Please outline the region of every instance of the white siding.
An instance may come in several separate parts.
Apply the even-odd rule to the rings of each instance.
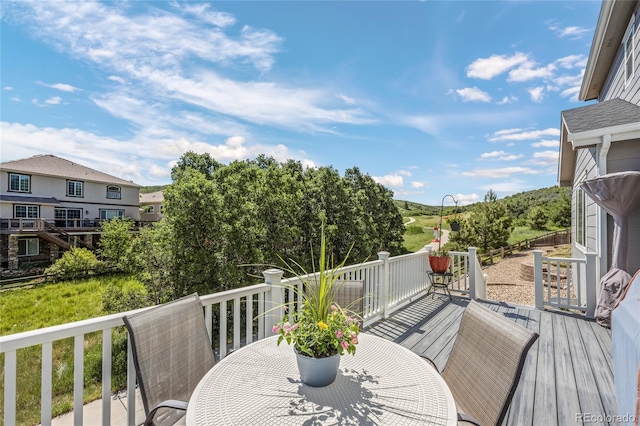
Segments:
[[[635,10],[634,52],[634,74],[631,81],[625,87],[625,73],[623,57],[624,55],[624,48],[621,44],[608,76],[600,95],[599,101],[604,101],[616,98],[620,98],[640,106],[640,33],[639,29],[640,23],[640,6]]]

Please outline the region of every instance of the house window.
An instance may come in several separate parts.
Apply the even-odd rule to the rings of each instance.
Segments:
[[[152,214],[156,213],[155,212],[155,209],[153,205],[148,205],[148,208],[147,213]]]
[[[159,208],[159,213],[162,214],[163,214],[163,205],[160,205]]]
[[[18,256],[35,256],[39,254],[39,238],[23,238],[18,240]]]
[[[55,225],[61,227],[74,227],[78,222],[73,219],[82,219],[82,209],[74,209],[56,208],[54,211]]]
[[[83,182],[79,181],[74,181],[70,180],[68,181],[67,182],[67,195],[73,197],[82,197],[83,195]]]
[[[100,219],[103,220],[109,220],[114,218],[123,217],[124,215],[124,210],[101,209],[100,212]]]
[[[624,53],[625,83],[628,83],[634,75],[634,36],[635,22],[634,15],[631,20],[627,29],[625,35],[623,39]]]
[[[121,188],[118,186],[113,185],[109,185],[108,187],[107,185],[107,198],[110,199],[121,199]]]
[[[28,175],[15,174],[11,173],[9,176],[10,183],[9,187],[9,191],[16,192],[30,192],[30,176]]]
[[[584,191],[579,187],[576,192],[576,243],[584,247],[586,243],[586,201]]]
[[[14,205],[14,218],[39,218],[39,206],[35,205]]]

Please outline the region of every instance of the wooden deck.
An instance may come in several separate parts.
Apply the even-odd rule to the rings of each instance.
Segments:
[[[607,421],[618,414],[614,390],[610,331],[579,315],[537,310],[526,307],[518,307],[503,303],[485,301],[483,304],[522,325],[537,332],[540,336],[528,354],[522,376],[504,424],[517,426],[530,425],[609,424],[620,424],[614,421]],[[437,294],[433,300],[430,296],[420,298],[393,314],[386,320],[375,323],[365,331],[394,341],[433,360],[441,371],[444,367],[457,334],[462,313],[470,299],[455,296],[451,302],[447,297]]]

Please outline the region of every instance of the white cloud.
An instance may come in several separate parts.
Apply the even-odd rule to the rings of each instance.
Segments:
[[[79,91],[80,89],[71,85],[63,83],[48,84],[40,81],[35,82],[40,85],[58,90],[66,92],[72,92]]]
[[[208,4],[202,3],[192,3],[188,4],[184,3],[173,3],[173,6],[179,9],[195,16],[204,21],[219,27],[224,27],[232,25],[236,23],[236,19],[228,13],[211,10]]]
[[[493,152],[484,153],[480,155],[480,160],[489,160],[508,161],[512,161],[523,157],[523,155],[509,154],[503,151],[491,151]]]
[[[549,150],[547,151],[537,152],[533,154],[533,159],[527,163],[544,166],[556,165],[558,163],[559,153],[558,151],[553,151]]]
[[[458,205],[466,205],[471,204],[477,202],[480,198],[477,194],[473,193],[474,194],[455,194],[454,196],[457,201],[458,201]]]
[[[582,54],[578,55],[571,55],[560,58],[555,61],[559,66],[566,69],[570,69],[578,67],[585,67],[587,62],[587,57]]]
[[[412,173],[406,170],[401,170],[397,172],[397,174],[408,177],[412,176]]]
[[[572,100],[577,101],[580,90],[580,86],[576,86],[566,89],[560,93],[560,96],[564,97],[568,97]]]
[[[2,89],[5,91],[11,91],[14,89],[10,86],[6,86]]]
[[[475,87],[469,88],[465,88],[456,90],[457,94],[462,98],[464,102],[477,101],[486,102],[490,102],[491,98],[489,94],[474,86]]]
[[[52,105],[56,105],[60,104],[62,99],[60,97],[56,96],[57,97],[52,97],[46,100],[45,101],[46,104]]]
[[[485,79],[487,80],[505,72],[508,70],[521,64],[527,63],[529,59],[528,55],[518,52],[511,56],[501,55],[493,55],[488,58],[483,58],[477,59],[466,68],[467,77]]]
[[[121,84],[125,84],[125,80],[121,77],[117,76],[109,76],[108,78],[109,80],[117,82]]]
[[[347,96],[343,94],[338,94],[337,97],[343,101],[345,103],[349,105],[354,105],[356,104],[356,100],[354,98]]]
[[[544,96],[544,87],[538,86],[540,87],[534,87],[527,90],[529,93],[533,102],[540,103],[542,100]]]
[[[556,66],[552,64],[549,64],[543,67],[534,68],[534,63],[526,63],[525,65],[511,70],[508,77],[507,81],[512,82],[521,82],[528,81],[534,79],[546,79],[551,78],[554,74],[555,69],[556,71]]]
[[[490,178],[507,178],[515,174],[539,174],[539,171],[530,168],[522,167],[506,167],[508,168],[486,169],[476,169],[472,171],[462,172],[463,176],[471,177]]]
[[[569,26],[562,28],[553,28],[559,37],[563,38],[567,37],[573,40],[582,38],[584,35],[590,31],[590,29],[577,26]]]
[[[422,188],[426,185],[425,184],[424,182],[416,181],[412,181],[410,185],[412,186],[410,187],[417,189]]]
[[[516,193],[525,191],[531,189],[531,185],[525,181],[519,180],[511,180],[507,182],[499,182],[481,186],[480,188],[486,191],[490,190],[490,189],[502,195],[508,195]]]
[[[82,130],[71,128],[57,129],[48,127],[43,128],[28,124],[1,122],[0,129],[4,143],[11,144],[16,147],[12,151],[13,159],[23,158],[42,153],[43,146],[48,147],[48,152],[72,160],[76,159],[85,164],[96,164],[96,168],[110,174],[135,181],[140,184],[154,184],[155,179],[168,176],[172,163],[188,150],[198,153],[209,153],[220,162],[252,158],[260,154],[272,156],[278,161],[285,161],[292,158],[300,161],[307,166],[313,166],[313,161],[301,157],[282,144],[272,145],[249,143],[244,136],[231,136],[221,143],[206,142],[189,136],[170,138],[154,135],[148,132],[137,134],[130,138],[122,139],[101,136]]]
[[[387,187],[394,188],[400,188],[404,186],[403,176],[396,174],[387,174],[389,175],[382,176],[376,177],[378,176],[372,176],[372,179],[376,182],[381,184]]]
[[[546,136],[560,137],[560,132],[558,128],[550,128],[539,130],[526,131],[522,129],[514,129],[508,129],[497,131],[487,139],[492,142],[509,141],[519,141],[535,139]]]
[[[532,147],[537,148],[555,148],[559,147],[559,140],[542,140],[538,142],[536,142],[531,144]]]
[[[504,96],[502,100],[497,103],[500,104],[507,104],[511,103],[516,102],[519,100],[518,97],[511,95],[509,96]]]

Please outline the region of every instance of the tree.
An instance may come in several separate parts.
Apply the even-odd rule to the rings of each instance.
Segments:
[[[558,226],[562,227],[567,228],[571,226],[571,198],[564,192],[560,197],[555,203],[550,206],[550,219]]]
[[[126,263],[131,251],[133,240],[132,232],[134,225],[133,221],[129,218],[116,218],[102,222],[102,234],[98,245],[99,253],[104,261],[109,265],[118,267],[120,269],[126,269]]]
[[[542,230],[546,229],[546,226],[549,218],[545,210],[541,207],[537,206],[530,211],[528,216],[532,229],[537,230]]]
[[[470,246],[474,246],[479,248],[481,252],[485,252],[489,250],[507,245],[509,237],[513,228],[513,219],[508,213],[504,204],[498,201],[496,193],[491,190],[485,196],[483,202],[478,204],[472,212],[468,220],[464,220],[460,232],[452,233],[449,247],[459,250],[465,250]]]

